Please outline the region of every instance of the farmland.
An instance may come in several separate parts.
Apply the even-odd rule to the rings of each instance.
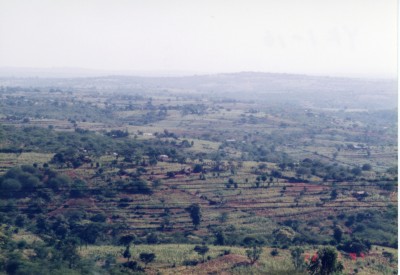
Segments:
[[[320,248],[333,247],[342,262],[345,274],[393,274],[397,269],[397,95],[392,81],[386,81],[247,73],[179,78],[154,78],[120,77],[62,79],[0,79],[0,220],[1,224],[0,239],[5,252],[18,247],[18,259],[32,259],[33,263],[54,262],[69,272],[85,273],[91,267],[104,274],[144,272],[153,274],[270,274],[307,274],[306,266],[311,260],[296,268],[292,261],[291,250],[302,248],[301,258],[312,257]],[[0,257],[0,268],[5,269],[15,255],[4,252]],[[56,248],[64,252],[57,259],[52,251],[40,259],[38,247],[50,250]],[[245,251],[262,248],[261,256],[253,263]],[[141,253],[153,253],[155,257],[150,263],[141,262]],[[207,246],[209,250],[204,255],[193,249],[197,247]],[[22,232],[36,241],[24,240]]]

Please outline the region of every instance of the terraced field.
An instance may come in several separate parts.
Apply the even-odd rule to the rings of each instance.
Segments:
[[[397,131],[397,121],[394,117],[395,110],[343,109],[305,105],[302,100],[293,105],[284,101],[271,104],[265,97],[258,100],[238,100],[239,96],[215,98],[213,93],[182,95],[183,90],[155,89],[147,93],[115,92],[112,84],[96,91],[80,87],[50,92],[48,88],[16,91],[1,88],[0,135],[0,186],[2,190],[0,209],[0,222],[14,227],[4,227],[10,236],[10,242],[21,243],[21,251],[26,254],[32,253],[33,239],[43,243],[54,237],[68,252],[71,244],[62,244],[70,237],[79,254],[99,266],[117,267],[131,258],[139,264],[141,252],[155,253],[157,259],[144,267],[148,274],[203,274],[223,272],[230,274],[256,274],[261,271],[294,272],[290,251],[296,247],[304,248],[303,256],[312,256],[323,246],[332,246],[339,251],[346,273],[357,272],[364,274],[388,274],[397,268],[394,256],[397,252]],[[256,264],[250,265],[246,252],[252,245],[264,248],[262,255]],[[204,264],[193,248],[202,243],[210,248]],[[127,245],[121,246],[121,238],[131,236],[131,257],[123,257]],[[358,250],[356,260],[349,254],[355,246]],[[304,275],[305,268],[296,271]]]

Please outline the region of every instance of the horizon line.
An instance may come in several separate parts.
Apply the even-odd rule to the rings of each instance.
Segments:
[[[288,75],[293,75],[313,77],[347,78],[356,79],[368,79],[391,80],[398,80],[398,73],[389,76],[388,74],[374,75],[359,74],[355,73],[347,74],[324,74],[301,72],[277,72],[254,70],[219,71],[205,71],[183,70],[138,70],[124,69],[120,70],[110,69],[95,69],[91,68],[67,66],[53,67],[28,67],[6,66],[0,66],[0,77],[5,78],[76,78],[124,76],[137,77],[182,77],[205,76],[215,75],[238,74],[242,73]],[[42,74],[48,74],[45,76]]]

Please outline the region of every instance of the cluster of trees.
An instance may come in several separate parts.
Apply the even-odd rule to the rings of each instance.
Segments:
[[[4,175],[0,177],[0,196],[4,199],[15,199],[27,197],[34,199],[41,199],[47,201],[51,201],[54,196],[58,194],[61,189],[72,197],[77,197],[82,195],[82,192],[86,192],[87,185],[84,181],[77,179],[73,181],[68,177],[64,175],[58,174],[52,170],[48,169],[39,169],[33,166],[25,165],[10,168]]]
[[[118,187],[120,185],[123,190],[128,193],[135,194],[145,194],[149,195],[153,193],[152,189],[151,189],[146,181],[142,179],[138,178],[134,178],[127,183],[125,183],[120,181],[116,183]]]
[[[180,111],[183,116],[188,115],[202,115],[207,114],[207,110],[208,108],[206,105],[202,104],[187,104],[180,107]]]
[[[113,109],[107,108],[100,108],[91,103],[80,101],[75,98],[70,99],[64,98],[62,101],[58,99],[53,95],[50,95],[44,91],[39,96],[36,92],[35,98],[22,96],[10,96],[2,100],[2,112],[9,115],[21,119],[25,117],[36,118],[48,118],[65,120],[70,118],[69,115],[74,113],[73,118],[74,121],[86,121],[107,122],[111,122]]]
[[[113,138],[119,138],[128,137],[129,135],[128,131],[116,130],[111,130],[110,132],[106,132],[106,135]]]
[[[129,125],[144,125],[156,122],[163,120],[167,117],[167,109],[163,108],[162,107],[159,111],[153,110],[147,112],[143,114],[134,116],[130,116],[122,119],[124,121],[128,122]]]
[[[159,155],[167,155],[171,161],[185,162],[186,157],[181,148],[191,146],[188,142],[180,144],[167,141],[157,140],[138,141],[140,140],[115,138],[126,136],[127,132],[118,130],[109,132],[104,135],[100,135],[86,130],[82,131],[78,128],[75,132],[60,132],[38,127],[28,127],[21,129],[10,126],[0,126],[0,130],[2,141],[6,144],[12,144],[12,146],[0,149],[4,152],[14,152],[18,153],[35,151],[43,153],[44,152],[55,153],[51,162],[59,166],[78,168],[85,163],[92,163],[93,159],[102,155],[113,152],[117,153],[117,156],[124,156],[123,161],[129,163],[136,162],[137,165],[153,165],[157,164],[157,159]]]
[[[42,185],[41,179],[42,175],[37,169],[32,166],[25,165],[20,167],[15,167],[7,171],[4,175],[0,177],[0,196],[3,198],[16,198],[23,197],[36,191],[39,186]]]
[[[362,171],[360,167],[349,168],[341,166],[337,164],[330,164],[324,163],[318,160],[314,160],[307,158],[301,161],[296,169],[296,174],[299,176],[305,177],[313,175],[323,178],[325,180],[333,180],[337,181],[352,180],[356,177],[360,176]]]
[[[305,180],[313,175],[324,179],[325,180],[333,180],[337,181],[352,180],[362,175],[362,171],[368,171],[372,169],[371,165],[366,164],[361,167],[355,167],[351,168],[342,166],[336,163],[331,164],[314,159],[306,158],[299,162],[300,163],[295,163],[291,161],[281,162],[278,164],[282,172],[286,170],[295,172],[297,177],[301,178]]]
[[[123,263],[122,267],[123,266],[129,269],[137,272],[144,271],[144,269],[135,261],[131,261],[130,258],[132,257],[131,250],[131,244],[135,241],[136,237],[135,235],[125,235],[120,238],[119,243],[125,246],[126,246],[125,250],[123,251],[122,256],[127,259],[126,263]],[[148,264],[154,261],[156,257],[156,253],[147,252],[143,252],[139,254],[139,259],[145,264],[145,268],[146,268]]]
[[[133,141],[125,141],[114,140],[108,136],[99,135],[89,131],[80,131],[79,128],[74,132],[60,132],[49,129],[37,127],[32,127],[18,128],[11,126],[0,126],[0,130],[2,133],[2,141],[6,144],[12,144],[9,148],[18,148],[25,152],[35,151],[40,152],[58,153],[71,152],[69,155],[76,154],[78,150],[81,154],[89,155],[93,155],[97,156],[104,155],[107,151],[111,151],[120,146],[124,148],[129,147],[136,147],[137,143]]]
[[[224,135],[222,134],[218,136],[220,136],[221,142],[223,142],[219,148],[221,151],[227,147],[232,147],[242,152],[241,160],[245,161],[252,160],[250,161],[272,162],[276,162],[278,163],[284,161],[289,160],[289,156],[284,152],[276,150],[277,143],[276,143],[274,138],[269,135],[262,139],[258,140],[254,140],[250,142],[243,142],[239,141],[233,142],[228,142],[224,139]]]
[[[318,230],[320,223],[318,219],[305,221],[289,219],[280,223],[281,226],[291,228],[296,233],[294,238],[290,242],[290,244],[302,245],[309,244],[315,244],[324,245],[329,244],[336,247],[341,250],[352,253],[368,252],[373,244],[397,248],[397,207],[390,206],[386,209],[376,210],[372,209],[359,211],[355,214],[340,213],[337,217],[331,216],[328,218],[334,223],[328,232],[327,228],[319,233]],[[285,243],[277,242],[283,247],[285,246]],[[352,234],[345,233],[350,231]]]

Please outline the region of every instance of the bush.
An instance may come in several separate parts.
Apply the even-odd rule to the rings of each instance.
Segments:
[[[343,269],[343,265],[339,262],[337,260],[338,255],[336,250],[334,248],[328,247],[324,247],[326,248],[319,249],[316,255],[312,258],[310,263],[308,267],[309,272],[312,274],[319,274],[323,275],[328,274],[333,274],[337,272],[340,273]]]
[[[372,170],[372,166],[369,164],[365,164],[362,166],[362,170],[364,171],[368,171]]]
[[[362,241],[357,239],[353,239],[351,240],[346,242],[342,245],[338,246],[339,249],[349,253],[355,253],[358,255],[369,251],[371,247],[371,243],[368,241]]]
[[[91,221],[96,222],[105,222],[107,217],[106,215],[102,213],[99,213],[95,215],[90,218]]]
[[[129,261],[124,263],[123,262],[122,266],[129,269],[136,271],[144,271],[143,268],[138,265],[136,261]]]
[[[196,260],[187,260],[189,259],[183,261],[183,265],[188,266],[196,266],[199,262]]]
[[[272,257],[273,256],[274,257],[279,255],[279,251],[277,249],[273,249],[270,253]]]
[[[252,265],[260,258],[262,251],[262,247],[260,246],[253,245],[251,248],[246,250],[246,254],[249,260],[250,260],[250,264]]]
[[[198,164],[196,164],[193,169],[193,173],[199,173],[203,171],[203,169],[202,165]]]
[[[70,195],[71,198],[81,198],[85,196],[87,192],[87,185],[85,181],[78,179],[76,180],[75,180],[71,186]]]
[[[158,235],[155,233],[150,233],[146,238],[147,243],[150,244],[157,244],[159,241]]]
[[[291,257],[293,265],[294,266],[296,270],[302,270],[305,268],[305,264],[303,259],[303,255],[304,251],[302,248],[298,247],[294,248],[296,249],[291,250]]]
[[[153,192],[146,182],[143,180],[140,179],[136,179],[125,185],[123,189],[127,192],[133,194],[145,194],[149,195],[153,193]]]
[[[8,178],[6,179],[1,181],[0,184],[0,188],[2,196],[3,197],[11,197],[16,196],[16,194],[21,188],[21,183],[17,180],[12,178]]]
[[[204,243],[202,246],[197,245],[194,247],[194,251],[196,251],[200,256],[201,254],[203,262],[205,261],[205,255],[209,250],[208,245],[207,247]]]
[[[147,264],[153,261],[156,257],[157,256],[153,253],[149,253],[143,252],[141,253],[140,253],[139,257],[141,261],[145,263],[145,266],[147,266]]]

